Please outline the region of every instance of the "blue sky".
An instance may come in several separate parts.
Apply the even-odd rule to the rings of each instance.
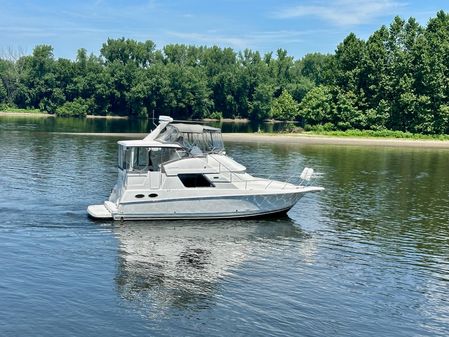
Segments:
[[[333,1],[315,0],[176,0],[132,0],[128,1],[108,0],[84,0],[72,1],[50,0],[45,1],[31,0],[20,1],[0,0],[0,53],[11,49],[31,53],[34,46],[38,44],[49,44],[53,46],[55,57],[75,58],[77,49],[82,47],[96,54],[108,37],[114,38],[125,37],[142,41],[153,40],[159,48],[168,43],[179,43],[199,45],[216,45],[241,50],[248,48],[263,52],[274,51],[279,48],[285,48],[291,56],[298,58],[310,52],[333,52],[338,44],[352,31],[360,37],[366,38],[383,24],[388,25],[396,14],[406,19],[412,15],[423,25],[441,9],[449,11],[449,1],[389,0],[337,0]]]

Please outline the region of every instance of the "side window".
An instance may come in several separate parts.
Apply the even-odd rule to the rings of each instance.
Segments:
[[[149,152],[148,165],[149,171],[160,171],[161,157],[161,153],[160,148],[151,148]]]
[[[148,170],[148,148],[142,147],[132,147],[128,148],[122,147],[119,151],[119,166],[121,169],[125,169],[129,171],[139,172],[143,172]]]
[[[148,169],[148,148],[140,147],[136,148],[135,147],[136,152],[134,164],[134,169],[138,171],[147,171]]]
[[[124,170],[125,168],[125,163],[124,158],[125,150],[126,148],[120,145],[118,147],[118,168]]]
[[[161,155],[161,162],[164,163],[182,158],[182,157],[186,156],[186,155],[185,151],[182,151],[178,152],[177,149],[171,148],[162,148]]]
[[[133,152],[134,149],[132,148],[126,148],[125,154],[123,159],[123,165],[122,165],[124,169],[129,170],[132,168],[132,163],[134,155]]]

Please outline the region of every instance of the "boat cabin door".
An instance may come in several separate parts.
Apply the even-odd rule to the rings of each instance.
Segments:
[[[148,169],[149,181],[150,189],[159,189],[161,185],[162,176],[160,168],[161,164],[160,159],[160,148],[159,148],[152,147],[148,148]]]

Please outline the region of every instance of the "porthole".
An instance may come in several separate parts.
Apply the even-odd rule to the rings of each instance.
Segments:
[[[136,197],[134,198],[139,198],[139,199],[144,197],[144,194],[138,194],[134,196]]]
[[[148,195],[151,199],[152,198],[158,197],[158,194],[154,193],[152,193]]]

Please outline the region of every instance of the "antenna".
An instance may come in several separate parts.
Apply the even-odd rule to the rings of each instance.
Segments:
[[[152,111],[152,122],[155,127],[157,127],[157,124],[155,122],[154,109]]]

